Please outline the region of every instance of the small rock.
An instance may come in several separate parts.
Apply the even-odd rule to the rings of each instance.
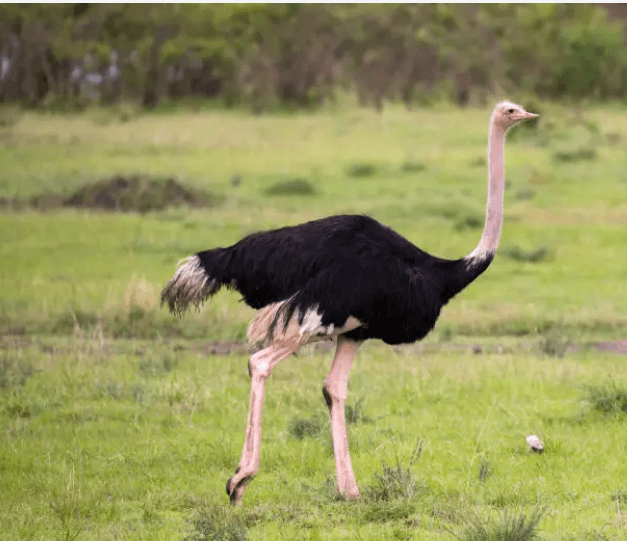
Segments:
[[[529,446],[529,450],[533,452],[539,453],[543,453],[544,447],[542,441],[535,435],[529,435],[526,439]]]

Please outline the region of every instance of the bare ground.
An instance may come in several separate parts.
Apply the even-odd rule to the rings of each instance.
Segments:
[[[391,347],[392,351],[422,354],[439,351],[471,351],[476,354],[489,353],[501,354],[532,350],[537,344],[537,340],[513,345],[507,345],[492,344],[486,347],[479,342],[472,344],[460,344],[450,343],[428,344],[418,343],[411,345]],[[178,342],[172,347],[176,351],[199,351],[208,355],[216,356],[236,354],[247,354],[251,352],[251,346],[247,343],[241,342],[193,341],[185,344]],[[0,350],[19,349],[38,345],[43,352],[58,354],[69,351],[75,347],[66,345],[51,345],[39,339],[23,336],[18,333],[0,336]],[[590,349],[623,355],[627,355],[627,339],[588,343],[570,344],[566,351],[571,353]],[[301,354],[305,354],[312,351],[330,351],[335,347],[332,341],[326,341],[305,346]],[[113,353],[113,341],[105,340],[97,348],[101,354]],[[142,345],[136,347],[135,351],[137,355],[143,355],[146,351]],[[97,347],[87,340],[89,348]]]

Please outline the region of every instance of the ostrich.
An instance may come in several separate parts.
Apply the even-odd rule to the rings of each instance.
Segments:
[[[350,458],[344,410],[350,368],[359,346],[367,339],[379,339],[388,344],[412,343],[423,338],[434,327],[442,306],[484,272],[493,260],[501,233],[504,185],[504,144],[507,130],[519,121],[537,116],[512,103],[502,102],[496,106],[491,116],[488,152],[488,194],[485,226],[478,246],[465,257],[453,260],[442,259],[426,253],[392,230],[369,217],[358,215],[338,215],[276,230],[251,234],[230,247],[203,251],[182,261],[173,277],[163,289],[161,299],[173,313],[180,315],[192,305],[199,306],[223,286],[238,290],[247,304],[258,311],[248,328],[248,339],[259,348],[249,359],[248,370],[252,380],[249,411],[242,455],[234,476],[227,481],[226,490],[233,505],[241,502],[246,486],[259,470],[262,410],[266,381],[276,366],[303,345],[317,340],[337,338],[336,352],[322,390],[330,415],[338,492],[348,499],[359,496]]]

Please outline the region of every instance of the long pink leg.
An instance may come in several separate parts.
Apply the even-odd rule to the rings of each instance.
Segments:
[[[226,490],[233,505],[240,503],[248,483],[259,470],[262,420],[262,411],[265,392],[265,382],[276,365],[295,351],[299,345],[294,340],[291,344],[274,344],[252,355],[249,362],[249,369],[252,381],[249,411],[244,445],[242,455],[234,476],[227,481]]]
[[[345,404],[349,374],[354,356],[361,343],[339,336],[336,353],[330,371],[325,380],[323,388],[323,393],[329,409],[336,468],[336,472],[338,487],[338,492],[348,498],[359,497],[359,492],[352,468],[345,422]]]

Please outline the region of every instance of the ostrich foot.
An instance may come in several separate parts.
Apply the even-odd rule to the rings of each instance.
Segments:
[[[346,500],[351,500],[358,499],[361,497],[359,491],[356,489],[351,491],[343,492],[338,491],[337,495],[338,495],[339,498]]]
[[[230,503],[234,506],[241,504],[245,490],[249,481],[253,479],[253,475],[240,475],[240,467],[238,467],[235,472],[235,476],[228,479],[226,483],[226,492],[230,499]]]
[[[353,480],[352,484],[348,479],[345,483],[338,483],[338,487],[337,492],[338,496],[346,500],[360,498],[360,494],[357,485]]]

